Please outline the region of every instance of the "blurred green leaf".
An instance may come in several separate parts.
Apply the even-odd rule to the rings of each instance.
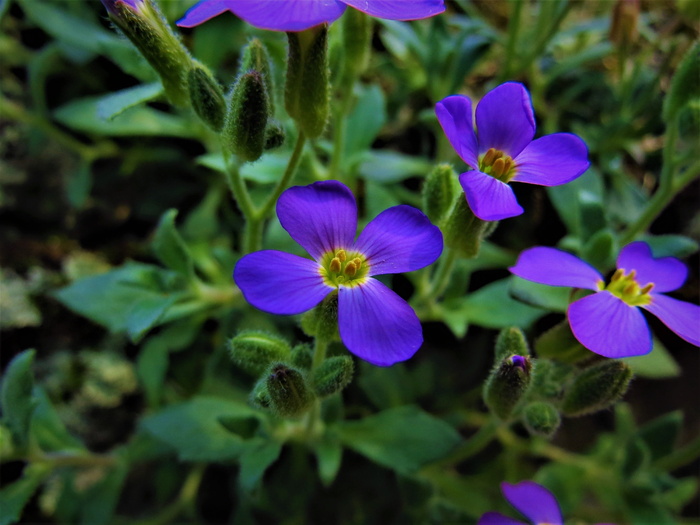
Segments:
[[[83,160],[72,172],[68,173],[65,188],[67,198],[69,203],[75,208],[80,209],[84,207],[90,194],[93,185],[92,168],[90,163]]]
[[[591,227],[583,223],[584,217],[588,217],[602,211],[603,201],[603,184],[600,176],[594,169],[590,169],[580,177],[567,184],[546,188],[548,195],[569,233],[582,240],[586,240],[588,235],[593,233],[604,224],[602,216],[596,220],[597,227]]]
[[[537,283],[514,276],[511,281],[510,293],[514,298],[527,304],[557,312],[566,312],[569,302],[571,292],[571,288],[550,286]]]
[[[243,489],[249,491],[253,489],[261,479],[268,467],[276,461],[280,454],[282,446],[279,442],[261,438],[255,438],[247,443],[245,448],[240,457],[240,462],[239,481]]]
[[[97,483],[91,486],[81,495],[80,520],[80,525],[106,525],[113,522],[114,514],[128,471],[128,467],[125,463],[120,462],[105,472],[103,478]]]
[[[158,258],[165,266],[191,279],[194,275],[194,270],[192,258],[188,248],[175,226],[175,218],[179,212],[175,209],[170,209],[162,215],[153,239],[152,246],[153,250]]]
[[[670,88],[664,100],[663,111],[664,120],[669,124],[682,108],[692,100],[697,100],[700,96],[700,92],[698,89],[698,80],[700,77],[700,44],[696,41],[694,45],[688,49],[671,81]]]
[[[143,84],[118,91],[103,97],[97,103],[97,116],[106,120],[111,120],[122,113],[126,110],[137,105],[150,101],[160,96],[163,92],[162,84],[158,82]]]
[[[364,151],[369,148],[386,122],[387,118],[385,107],[386,103],[384,95],[379,85],[374,84],[368,87],[359,87],[356,102],[346,121],[346,138],[344,152],[344,158],[347,162],[355,155]]]
[[[669,256],[679,258],[684,258],[694,254],[698,251],[699,245],[697,241],[688,237],[681,235],[673,235],[672,234],[655,236],[649,235],[642,236],[641,240],[647,243],[652,250],[654,257],[665,257]]]
[[[384,411],[357,421],[346,421],[337,426],[340,439],[345,445],[375,462],[403,474],[410,474],[425,464],[445,456],[461,441],[460,436],[452,427],[443,421],[432,416],[415,406],[405,406]]]
[[[78,439],[69,433],[44,389],[39,386],[35,386],[33,390],[33,395],[37,402],[31,421],[31,434],[41,449],[47,452],[52,452],[65,451],[73,449],[81,450],[85,448]]]
[[[277,182],[281,177],[285,170],[289,160],[289,152],[275,151],[270,153],[266,153],[257,161],[250,163],[246,163],[240,167],[240,174],[242,178],[261,184],[271,184]],[[226,167],[223,155],[219,153],[209,153],[197,157],[196,162],[199,164],[221,173],[226,173]]]
[[[683,413],[679,410],[665,414],[643,425],[638,431],[638,435],[646,444],[651,454],[651,460],[654,461],[669,454],[674,450],[676,442],[682,427],[683,419]]]
[[[359,172],[365,179],[381,183],[390,183],[399,182],[405,179],[415,176],[425,176],[430,170],[432,166],[427,159],[419,157],[415,157],[392,151],[371,150],[366,152],[362,155],[362,160],[359,166]]]
[[[681,370],[679,365],[665,347],[661,343],[658,339],[654,338],[652,351],[646,355],[623,358],[622,360],[628,363],[636,375],[652,379],[665,379],[680,376]]]
[[[36,401],[32,395],[34,380],[32,367],[35,354],[35,350],[26,350],[13,358],[8,365],[2,379],[2,384],[0,395],[4,422],[11,432],[16,445],[22,447],[27,444],[31,417],[36,405]]]
[[[19,522],[24,507],[47,475],[50,473],[50,468],[46,465],[35,464],[27,467],[24,471],[22,476],[19,480],[4,487],[0,491],[0,525],[8,525]]]
[[[318,442],[314,450],[316,455],[318,467],[319,476],[324,486],[329,486],[335,479],[340,469],[342,460],[343,449],[340,443],[334,438],[326,436],[322,440]]]

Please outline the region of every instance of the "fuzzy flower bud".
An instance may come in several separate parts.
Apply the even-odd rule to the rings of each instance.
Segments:
[[[331,293],[320,303],[314,308],[302,317],[302,328],[307,335],[321,338],[328,341],[332,341],[339,340],[338,323],[338,293]]]
[[[609,407],[622,397],[627,390],[633,375],[632,371],[626,363],[616,360],[607,360],[584,370],[584,371],[575,378],[572,384],[566,391],[561,405],[562,413],[567,416],[581,416],[602,410]]]
[[[259,375],[265,371],[271,363],[281,361],[290,357],[290,346],[286,340],[280,337],[260,331],[243,331],[231,339],[228,344],[230,355],[235,364],[252,375]]]
[[[270,401],[270,408],[281,417],[299,417],[310,407],[314,400],[313,392],[309,387],[303,374],[297,370],[280,363],[276,363],[271,366],[265,380],[265,384]]]
[[[226,103],[223,92],[218,83],[207,69],[198,64],[188,72],[188,84],[190,99],[193,108],[199,117],[211,128],[215,131],[220,131],[223,126],[226,109]]]
[[[350,82],[364,72],[369,64],[372,34],[372,21],[370,17],[358,10],[350,9],[344,15],[341,19],[341,27],[342,49],[344,54],[343,65],[343,82]]]
[[[425,180],[422,191],[423,204],[422,208],[432,222],[437,223],[441,221],[446,215],[452,206],[458,193],[457,182],[457,175],[452,167],[447,164],[441,164],[436,166],[428,175]]]
[[[265,145],[265,132],[269,115],[269,99],[263,76],[254,69],[243,73],[236,82],[233,88],[224,129],[224,133],[231,151],[243,160],[252,162],[256,160],[262,155]]]
[[[464,198],[459,197],[446,218],[443,229],[445,242],[446,246],[456,251],[463,258],[473,258],[477,256],[479,251],[482,240],[492,233],[498,222],[492,222],[484,221],[475,216]]]
[[[484,401],[491,411],[499,418],[503,420],[508,420],[517,405],[528,388],[530,383],[532,366],[529,356],[513,355],[501,361],[492,371],[487,380],[484,390]]]
[[[516,327],[502,329],[497,338],[495,346],[495,355],[496,363],[500,362],[507,357],[513,355],[522,356],[526,356],[530,354],[527,342],[522,330]]]
[[[345,356],[337,356],[326,359],[313,373],[313,384],[316,394],[320,397],[326,397],[339,392],[347,386],[352,379],[354,370],[354,364],[352,358]]]
[[[274,88],[272,72],[271,60],[267,49],[259,39],[253,37],[242,50],[240,68],[241,74],[251,70],[259,72],[265,84],[268,95],[269,109],[269,114],[274,115]]]
[[[538,401],[526,405],[523,414],[524,423],[530,434],[537,435],[544,437],[551,437],[559,427],[561,420],[559,413],[555,407],[550,403]]]

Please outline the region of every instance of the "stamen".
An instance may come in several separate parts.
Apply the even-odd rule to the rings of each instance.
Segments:
[[[357,257],[353,259],[352,262],[358,270],[362,267],[362,260],[359,258]]]
[[[500,156],[500,152],[494,148],[490,148],[486,153],[483,158],[482,162],[484,166],[489,166],[493,164],[494,160]]]
[[[329,266],[329,270],[332,272],[336,273],[340,272],[341,268],[341,261],[338,257],[334,257],[331,261]]]
[[[615,282],[619,280],[623,277],[625,273],[624,269],[620,268],[616,270],[611,279],[611,282]]]
[[[503,158],[499,157],[494,162],[492,168],[491,174],[497,178],[501,177],[505,172],[506,163]]]
[[[626,295],[638,295],[639,287],[636,282],[630,282],[623,290],[623,294]]]
[[[346,265],[346,266],[344,270],[345,275],[349,277],[353,277],[356,273],[357,272],[357,268],[353,260]]]
[[[337,252],[336,252],[335,256],[341,261],[339,262],[345,262],[347,258],[345,250],[342,249]]]
[[[514,165],[514,161],[509,157],[507,157],[505,161],[505,166],[504,173],[506,173],[506,174],[510,172]]]
[[[654,283],[649,283],[643,287],[640,291],[640,294],[645,295],[643,294],[648,294],[654,287]]]
[[[630,279],[635,280],[636,278],[636,269],[635,271],[634,269],[630,271],[629,276]]]

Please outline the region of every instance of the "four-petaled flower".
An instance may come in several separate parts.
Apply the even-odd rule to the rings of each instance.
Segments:
[[[505,482],[501,484],[501,489],[507,501],[534,525],[563,525],[563,517],[557,501],[553,494],[541,485],[531,481],[523,481],[519,483],[513,484]],[[524,523],[497,512],[486,512],[479,520],[477,525],[524,525]]]
[[[313,308],[331,293],[337,293],[338,319],[340,337],[347,348],[357,356],[375,365],[386,366],[408,359],[417,351],[423,341],[421,324],[414,311],[404,300],[372,276],[413,271],[431,264],[440,256],[443,246],[442,235],[423,213],[411,206],[401,205],[387,209],[370,222],[356,240],[357,209],[353,193],[338,181],[322,181],[306,186],[292,187],[283,193],[277,202],[277,214],[284,229],[312,256],[314,260],[275,250],[263,250],[246,255],[237,264],[234,271],[234,279],[247,301],[256,307],[269,313],[285,315],[299,314]]]
[[[182,27],[194,27],[224,12],[229,11],[257,28],[279,31],[301,31],[323,23],[331,23],[340,17],[348,6],[355,8],[369,15],[380,18],[395,20],[413,20],[426,18],[442,13],[445,9],[444,0],[263,0],[202,0],[188,10],[185,15],[177,24]]]
[[[584,347],[605,357],[618,358],[647,354],[652,348],[652,339],[645,319],[639,308],[645,309],[657,317],[680,337],[696,346],[700,346],[700,306],[668,297],[661,293],[678,289],[684,282],[687,276],[687,267],[680,261],[672,257],[653,258],[650,247],[646,243],[639,241],[628,245],[621,250],[617,260],[617,270],[607,284],[596,269],[571,254],[549,247],[535,247],[522,252],[515,266],[509,269],[512,273],[527,280],[554,286],[567,286],[591,290],[596,292],[570,303],[567,314],[573,334]]]
[[[437,117],[452,146],[465,163],[473,170],[460,174],[459,179],[469,205],[475,215],[484,221],[495,221],[523,214],[523,210],[508,183],[512,181],[547,186],[555,186],[572,181],[585,172],[589,165],[586,145],[578,136],[567,133],[556,133],[533,140],[535,133],[535,122],[529,94],[521,83],[507,82],[486,93],[477,106],[475,116],[477,133],[472,126],[472,106],[469,98],[462,95],[449,96],[437,103],[436,108]]]

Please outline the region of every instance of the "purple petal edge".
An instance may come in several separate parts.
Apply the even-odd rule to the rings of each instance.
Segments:
[[[384,19],[408,21],[422,19],[437,15],[445,11],[445,4],[443,0],[412,0],[408,2],[404,0],[341,0],[342,2],[371,16]]]
[[[525,525],[524,522],[511,518],[500,513],[491,511],[483,514],[477,523],[477,525]]]
[[[581,176],[589,168],[588,153],[586,145],[578,136],[567,133],[557,133],[542,137],[533,141],[514,159],[516,164],[516,174],[511,181],[548,186],[554,186],[567,183]]]
[[[563,525],[562,515],[557,501],[553,494],[543,486],[531,481],[523,481],[516,484],[512,484],[505,482],[501,484],[501,488],[504,495],[512,506],[534,523],[546,523],[549,525]]]
[[[603,280],[602,275],[590,265],[573,255],[555,248],[543,247],[533,247],[522,252],[514,266],[508,269],[515,275],[527,280],[552,286],[566,286],[594,290],[598,282]]]
[[[686,341],[696,346],[700,346],[700,306],[690,303],[678,300],[664,295],[651,293],[652,302],[642,307],[657,317],[670,329],[680,337]]]
[[[617,267],[625,269],[627,273],[634,269],[636,273],[636,281],[642,286],[654,282],[653,292],[661,293],[675,290],[681,287],[687,278],[688,270],[685,264],[676,258],[670,257],[654,258],[648,243],[638,241],[627,245],[620,251],[617,261]]]
[[[496,221],[516,216],[521,214],[525,211],[518,203],[512,189],[509,185],[479,171],[473,170],[463,173],[459,177],[459,181],[465,193],[465,197],[474,215],[483,221]]]

